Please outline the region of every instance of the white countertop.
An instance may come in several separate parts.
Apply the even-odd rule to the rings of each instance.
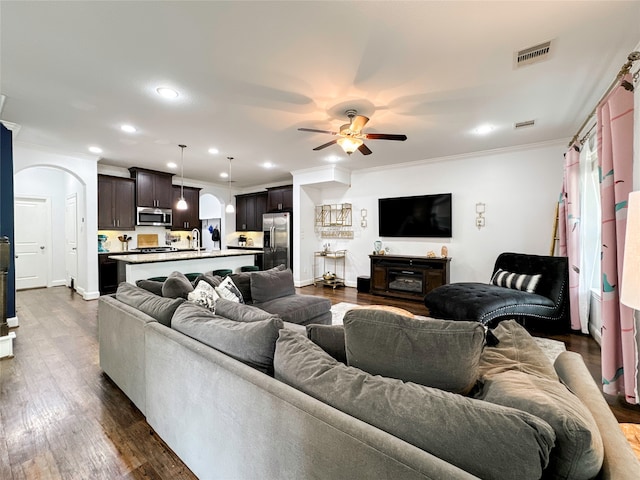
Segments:
[[[115,255],[108,257],[115,260],[131,264],[137,264],[163,262],[186,260],[194,260],[206,258],[241,256],[263,254],[263,250],[255,249],[249,250],[231,249],[233,250],[195,251],[180,251],[156,253]]]

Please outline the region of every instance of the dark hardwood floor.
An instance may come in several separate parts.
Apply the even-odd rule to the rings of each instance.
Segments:
[[[14,358],[0,360],[0,478],[17,480],[52,479],[190,479],[196,478],[162,441],[154,434],[141,413],[101,371],[98,362],[97,327],[97,301],[85,301],[66,287],[20,291],[17,296],[17,308],[20,327],[15,329]],[[396,306],[425,316],[428,312],[422,303],[386,298],[357,292],[355,288],[332,288],[308,286],[297,290],[301,293],[326,296],[334,303],[347,302],[363,305],[383,304]],[[568,349],[582,354],[594,378],[600,379],[600,351],[597,343],[588,336],[572,334],[545,334],[536,330],[535,334],[564,341]],[[606,397],[614,413],[620,422],[640,423],[640,408],[628,405],[617,398]]]

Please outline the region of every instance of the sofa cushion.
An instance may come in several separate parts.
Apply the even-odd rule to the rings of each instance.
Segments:
[[[215,314],[235,321],[246,322],[252,322],[274,318],[280,318],[276,315],[274,315],[252,306],[239,303],[222,298],[221,298],[216,302],[215,309]]]
[[[544,477],[546,479],[565,479],[586,480],[595,478],[602,466],[604,454],[602,439],[596,423],[589,411],[580,400],[558,381],[513,370],[494,375],[487,379],[481,391],[476,397],[497,404],[515,408],[532,414],[548,422],[556,433],[556,445],[551,452],[549,465]]]
[[[343,363],[347,363],[345,344],[344,325],[324,325],[312,324],[306,326],[306,334],[308,338],[330,355],[337,360]]]
[[[227,275],[222,281],[218,287],[216,287],[216,291],[220,297],[232,301],[240,303],[244,303],[243,299],[242,294],[236,286],[231,278]]]
[[[357,367],[371,374],[395,378],[458,393],[468,393],[476,383],[478,376],[478,367],[485,339],[485,330],[479,323],[426,319],[416,319],[383,310],[351,309],[344,316],[346,354],[348,365]]]
[[[167,278],[164,282],[162,288],[162,296],[169,298],[187,298],[188,294],[194,290],[194,288],[192,284],[183,273],[174,270]]]
[[[313,321],[313,323],[320,323],[322,322],[312,320],[326,316],[330,322],[331,316],[331,301],[326,298],[309,295],[296,294],[278,298],[262,303],[254,303],[253,305],[265,311],[279,316],[284,321],[297,324],[305,325]]]
[[[514,370],[554,380],[558,379],[556,372],[551,362],[528,332],[514,320],[504,320],[492,331],[493,335],[497,338],[498,344],[494,346],[485,346],[480,358],[479,373],[480,378],[486,378],[505,371]]]
[[[211,272],[207,272],[198,276],[193,282],[194,285],[198,285],[199,281],[204,281],[208,283],[215,288],[219,286],[222,280],[222,278],[216,275]]]
[[[347,366],[335,360],[303,335],[285,329],[280,331],[274,359],[275,377],[317,399],[367,423],[375,426],[481,478],[499,480],[516,480],[539,479],[548,460],[555,436],[551,427],[544,421],[528,413],[424,386],[369,374],[356,368]]]
[[[186,302],[177,309],[172,320],[172,328],[265,373],[273,373],[273,357],[278,331],[283,328],[283,321],[276,317],[252,322],[239,322],[221,317],[192,303]]]
[[[252,300],[256,303],[263,303],[278,298],[295,294],[292,271],[290,269],[282,270],[271,269],[266,271],[258,272],[252,272],[251,277],[251,294]]]
[[[166,326],[171,326],[171,320],[177,308],[184,302],[184,298],[175,298],[177,299],[166,298],[156,295],[142,288],[138,287],[126,282],[122,282],[118,287],[116,293],[116,299],[130,306],[138,309],[156,320]]]
[[[144,279],[136,281],[136,286],[137,286],[157,295],[162,297],[162,291],[163,281],[150,280]]]
[[[531,293],[535,292],[536,287],[541,278],[540,274],[533,275],[523,274],[519,274],[499,269],[498,268],[491,279],[491,284],[503,287],[520,290]]]
[[[188,293],[187,300],[188,300],[197,304],[214,312],[216,301],[221,298],[217,293],[214,287],[212,287],[207,281],[200,280],[193,291]]]

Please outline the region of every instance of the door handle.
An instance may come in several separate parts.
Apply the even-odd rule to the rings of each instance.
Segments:
[[[45,246],[40,246],[40,249],[43,250],[45,249]]]
[[[72,247],[72,251],[73,249],[74,251],[78,249],[76,247]]]

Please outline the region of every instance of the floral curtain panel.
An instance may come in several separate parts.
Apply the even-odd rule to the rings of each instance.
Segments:
[[[605,393],[615,395],[623,393],[627,402],[638,404],[638,383],[636,373],[638,366],[638,333],[634,327],[633,310],[621,304],[619,297],[619,287],[621,279],[626,227],[628,197],[633,188],[633,126],[634,102],[631,76],[627,75],[600,104],[597,109],[597,141],[600,172],[602,224],[601,234],[602,238],[601,264],[602,278],[601,290],[602,300],[602,373],[603,389]]]

